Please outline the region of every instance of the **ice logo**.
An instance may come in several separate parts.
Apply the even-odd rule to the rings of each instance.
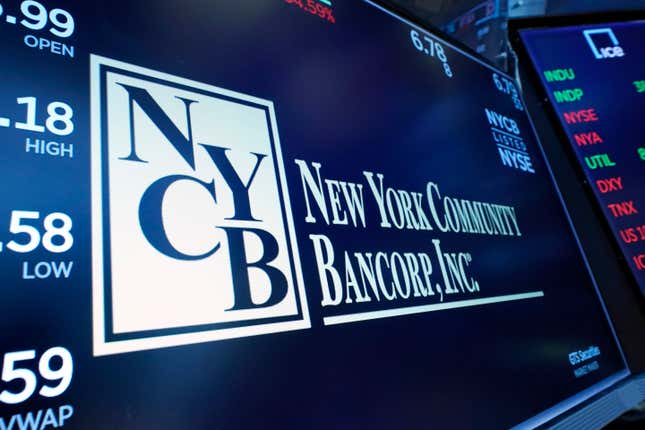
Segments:
[[[618,57],[623,57],[625,54],[616,37],[612,29],[610,28],[601,28],[597,29],[592,29],[584,30],[583,33],[587,43],[592,51],[596,59],[604,59]],[[606,35],[613,46],[598,47],[597,42],[593,41],[599,39],[598,35]]]
[[[272,102],[97,56],[91,57],[92,107],[92,150],[93,296],[94,354],[100,355],[263,334],[310,327],[274,110]]]

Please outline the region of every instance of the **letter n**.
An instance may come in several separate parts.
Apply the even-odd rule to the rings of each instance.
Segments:
[[[140,158],[137,152],[134,113],[134,107],[135,103],[139,106],[152,122],[193,170],[195,170],[193,147],[192,127],[190,113],[190,105],[196,101],[179,97],[175,97],[182,101],[185,107],[186,117],[188,129],[188,138],[184,135],[156,101],[152,97],[147,90],[123,84],[118,84],[127,91],[129,98],[130,154],[120,159],[124,160],[142,162],[148,162]]]

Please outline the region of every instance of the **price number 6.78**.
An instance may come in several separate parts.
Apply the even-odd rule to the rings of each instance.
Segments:
[[[444,73],[450,78],[454,75],[450,67],[444,48],[441,43],[429,37],[424,35],[422,40],[420,33],[413,29],[410,32],[410,37],[413,45],[418,51],[430,57],[434,57],[443,63]]]

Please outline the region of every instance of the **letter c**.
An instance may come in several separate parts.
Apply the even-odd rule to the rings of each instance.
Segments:
[[[441,232],[447,232],[449,229],[447,216],[444,214],[444,220],[445,224],[441,224],[440,216],[437,212],[434,201],[433,196],[433,191],[437,198],[441,200],[441,197],[438,186],[432,182],[428,182],[426,187],[426,191],[428,202],[430,209],[432,217]]]
[[[151,245],[161,253],[172,258],[182,260],[198,260],[206,258],[218,251],[221,245],[218,241],[211,250],[199,255],[192,255],[186,254],[176,249],[170,242],[167,236],[163,220],[162,207],[164,197],[166,192],[171,185],[181,180],[191,181],[202,186],[216,202],[214,179],[210,182],[204,182],[198,179],[184,175],[170,175],[157,180],[145,191],[141,199],[139,207],[139,220],[140,226],[145,237]]]

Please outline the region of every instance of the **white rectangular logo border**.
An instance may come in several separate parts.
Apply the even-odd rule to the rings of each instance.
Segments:
[[[97,356],[161,348],[280,332],[311,328],[309,313],[290,202],[280,144],[279,136],[273,102],[156,71],[96,55],[90,54],[91,132],[91,192],[92,238],[92,266],[93,354]],[[127,73],[135,73],[143,76],[214,93],[227,97],[265,106],[269,116],[277,174],[282,193],[282,201],[284,208],[284,218],[291,247],[291,258],[297,286],[295,290],[300,307],[302,318],[295,320],[228,328],[119,340],[109,340],[106,335],[106,312],[104,258],[103,200],[102,131],[102,96],[101,79],[102,67],[120,69]]]

